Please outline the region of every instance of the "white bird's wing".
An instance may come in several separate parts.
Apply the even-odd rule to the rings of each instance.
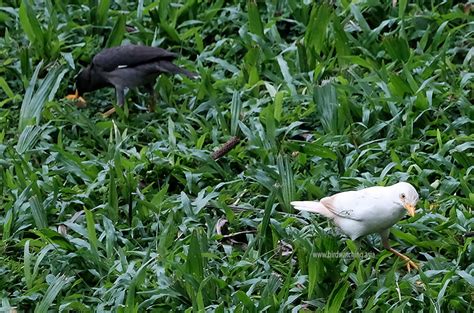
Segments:
[[[361,221],[373,218],[374,214],[378,214],[376,210],[380,208],[380,202],[384,197],[384,187],[372,187],[356,191],[352,191],[344,192],[328,197],[321,199],[320,202],[322,204],[330,211],[334,214],[340,217],[350,219],[357,221]]]
[[[314,201],[293,201],[292,200],[291,205],[293,205],[295,209],[302,211],[306,211],[320,214],[328,218],[333,218],[334,214],[320,202]]]

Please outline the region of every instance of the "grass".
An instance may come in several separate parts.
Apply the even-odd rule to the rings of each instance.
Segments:
[[[335,311],[473,311],[474,294],[474,248],[471,237],[464,236],[473,228],[473,48],[472,4],[451,1],[399,1],[394,8],[391,1],[318,1],[210,1],[47,1],[13,0],[0,3],[0,310],[85,312],[190,311],[242,312]],[[108,120],[99,115],[114,102],[114,91],[105,89],[88,94],[89,106],[81,110],[63,98],[73,89],[74,76],[101,48],[129,43],[157,45],[181,54],[177,63],[200,74],[198,81],[162,75],[155,86],[160,99],[157,113],[146,112],[147,94],[129,92],[127,109]],[[388,185],[403,180],[411,182],[421,194],[416,217],[404,219],[392,228],[391,244],[421,263],[420,271],[405,272],[403,263],[384,250],[376,234],[356,243],[344,237],[321,217],[297,214],[288,203],[293,200],[318,199],[329,194],[376,185]],[[213,160],[212,153],[235,135],[241,138],[240,143],[219,160]],[[355,255],[349,258],[320,258],[321,251]]]

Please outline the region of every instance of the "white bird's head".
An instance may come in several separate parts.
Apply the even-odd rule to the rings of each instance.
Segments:
[[[410,184],[406,182],[400,182],[392,186],[397,192],[397,197],[396,202],[403,206],[407,210],[409,215],[413,217],[415,214],[416,205],[419,199],[419,196],[415,188]]]

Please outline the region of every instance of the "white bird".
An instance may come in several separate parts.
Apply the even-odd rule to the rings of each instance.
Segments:
[[[400,220],[407,212],[411,216],[415,216],[415,207],[419,199],[417,191],[411,184],[404,182],[400,182],[391,186],[384,187],[378,186],[363,189],[356,191],[351,191],[343,192],[324,198],[319,201],[295,201],[291,202],[295,209],[303,211],[307,211],[320,214],[332,220],[342,231],[342,232],[353,240],[365,235],[373,233],[379,233],[384,247],[405,261],[408,269],[413,268],[418,269],[418,266],[410,258],[394,249],[390,246],[389,241],[390,227]]]

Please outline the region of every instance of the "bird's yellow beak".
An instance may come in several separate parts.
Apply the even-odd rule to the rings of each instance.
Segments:
[[[76,102],[76,106],[82,108],[86,106],[87,104],[87,103],[83,97],[79,96],[77,89],[74,94],[67,95],[65,98],[69,100],[75,100]]]
[[[413,217],[415,214],[415,209],[416,209],[414,205],[409,204],[405,204],[404,207],[408,212],[409,216]]]

